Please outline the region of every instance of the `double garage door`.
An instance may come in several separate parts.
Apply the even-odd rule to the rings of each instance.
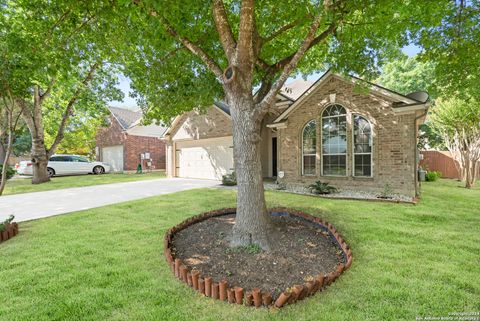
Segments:
[[[223,138],[205,139],[189,141],[176,142],[176,176],[187,178],[212,179],[217,180],[221,180],[223,175],[232,172],[234,168],[233,157],[233,148],[232,137],[221,137]]]

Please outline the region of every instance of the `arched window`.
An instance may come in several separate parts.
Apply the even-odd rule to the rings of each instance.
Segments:
[[[341,176],[346,176],[347,135],[347,130],[346,111],[344,107],[336,104],[327,107],[322,114],[322,175]]]
[[[316,123],[313,119],[305,125],[302,131],[302,175],[316,175]]]
[[[353,160],[354,176],[364,176],[368,177],[372,176],[372,128],[370,122],[365,118],[359,115],[353,115],[353,131]]]

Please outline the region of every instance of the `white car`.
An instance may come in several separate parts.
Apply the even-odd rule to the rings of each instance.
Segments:
[[[110,165],[100,162],[92,162],[83,156],[73,155],[66,155],[61,154],[57,155],[53,155],[49,160],[47,167],[48,174],[50,177],[58,175],[92,174],[102,174],[110,172]],[[33,175],[32,162],[28,161],[21,161],[16,167],[17,173],[21,175]]]

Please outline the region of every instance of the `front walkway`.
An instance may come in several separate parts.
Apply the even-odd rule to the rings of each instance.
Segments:
[[[212,187],[221,184],[217,181],[193,179],[170,178],[172,179],[162,179],[131,182],[91,186],[48,191],[4,196],[0,196],[0,221],[2,221],[12,214],[15,215],[15,221],[18,222],[31,220],[63,214],[76,211],[89,209],[97,207],[166,194],[198,188]]]

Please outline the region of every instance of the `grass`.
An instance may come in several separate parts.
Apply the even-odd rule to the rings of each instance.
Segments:
[[[118,183],[162,178],[166,177],[164,172],[151,172],[149,173],[139,174],[119,173],[115,173],[100,175],[88,175],[66,176],[53,177],[50,182],[32,186],[30,178],[15,179],[7,181],[7,183],[3,195],[15,194],[33,192],[52,190],[75,187],[80,187],[105,184]]]
[[[235,205],[235,190],[210,189],[194,190],[49,218],[20,224],[20,235],[0,245],[0,320],[329,320],[413,320],[417,317],[445,317],[457,312],[480,312],[480,280],[479,276],[480,254],[480,189],[466,190],[456,181],[442,180],[423,185],[423,199],[418,206],[360,201],[333,200],[275,192],[266,192],[268,206],[287,206],[300,209],[327,219],[339,229],[353,249],[354,259],[353,266],[325,291],[294,305],[278,310],[256,309],[230,305],[203,297],[174,279],[163,257],[163,235],[166,229],[190,216],[213,209]]]

